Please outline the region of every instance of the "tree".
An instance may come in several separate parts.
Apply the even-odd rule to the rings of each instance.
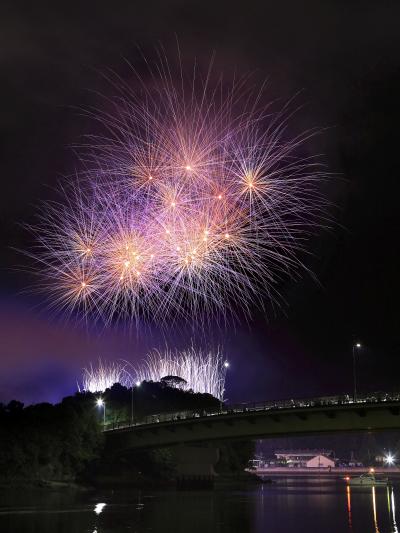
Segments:
[[[161,382],[166,384],[167,386],[179,388],[183,388],[187,385],[187,381],[179,376],[168,375],[160,379]]]

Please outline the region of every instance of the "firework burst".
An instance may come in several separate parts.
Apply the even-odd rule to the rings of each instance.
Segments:
[[[167,62],[161,59],[150,85],[141,81],[135,90],[122,81],[117,82],[119,95],[106,103],[105,110],[96,112],[96,117],[107,130],[105,136],[90,136],[83,159],[86,170],[78,184],[63,187],[61,203],[45,206],[39,224],[32,228],[37,238],[37,247],[28,253],[36,262],[41,285],[51,296],[53,306],[96,318],[107,324],[118,318],[135,322],[149,319],[160,324],[178,318],[214,321],[263,302],[266,298],[273,302],[279,301],[278,286],[282,274],[296,276],[304,269],[299,257],[309,235],[322,220],[325,204],[319,192],[319,183],[326,175],[318,161],[302,154],[302,146],[315,131],[288,138],[287,125],[290,114],[287,107],[275,114],[260,104],[261,94],[247,89],[247,79],[227,89],[222,82],[212,86],[209,72],[204,80],[196,72],[186,81],[181,70],[177,82]]]

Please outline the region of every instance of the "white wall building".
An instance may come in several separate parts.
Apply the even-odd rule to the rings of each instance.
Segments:
[[[334,468],[335,466],[335,462],[330,458],[323,455],[320,454],[310,459],[306,462],[306,467],[309,468]]]
[[[276,451],[275,455],[278,461],[289,467],[308,468],[331,468],[335,467],[334,454],[332,450],[323,450],[284,450]]]

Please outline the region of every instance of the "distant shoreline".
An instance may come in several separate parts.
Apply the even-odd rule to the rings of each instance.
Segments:
[[[277,467],[269,467],[265,468],[249,469],[246,470],[259,476],[285,476],[289,477],[300,476],[319,476],[324,475],[333,477],[359,475],[369,472],[370,467],[348,467],[320,468],[299,468]],[[379,475],[383,474],[397,477],[400,477],[400,467],[392,467],[386,468],[374,467],[374,473]]]

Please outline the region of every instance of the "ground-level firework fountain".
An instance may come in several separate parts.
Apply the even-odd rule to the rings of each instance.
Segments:
[[[102,392],[113,385],[115,383],[119,383],[130,388],[132,382],[132,378],[130,373],[127,368],[127,363],[123,364],[119,362],[110,362],[99,359],[97,364],[90,363],[89,367],[84,368],[81,380],[81,385],[78,381],[78,390],[93,393]]]
[[[92,364],[83,370],[82,383],[79,389],[92,392],[102,392],[116,383],[120,383],[128,388],[144,381],[152,381],[157,382],[164,381],[169,384],[174,384],[173,378],[181,378],[175,381],[175,386],[187,390],[200,393],[207,393],[223,401],[225,386],[226,372],[229,365],[219,350],[200,351],[192,347],[182,351],[174,351],[167,349],[163,351],[155,350],[149,353],[141,363],[136,365],[126,362],[104,362],[100,360],[96,366]]]
[[[222,400],[224,395],[227,364],[220,351],[199,351],[192,347],[183,351],[177,351],[165,350],[163,352],[156,350],[148,354],[144,362],[138,367],[136,375],[139,381],[159,381],[166,376],[177,376],[183,379],[186,383],[181,385],[184,389],[202,393],[208,393]]]

